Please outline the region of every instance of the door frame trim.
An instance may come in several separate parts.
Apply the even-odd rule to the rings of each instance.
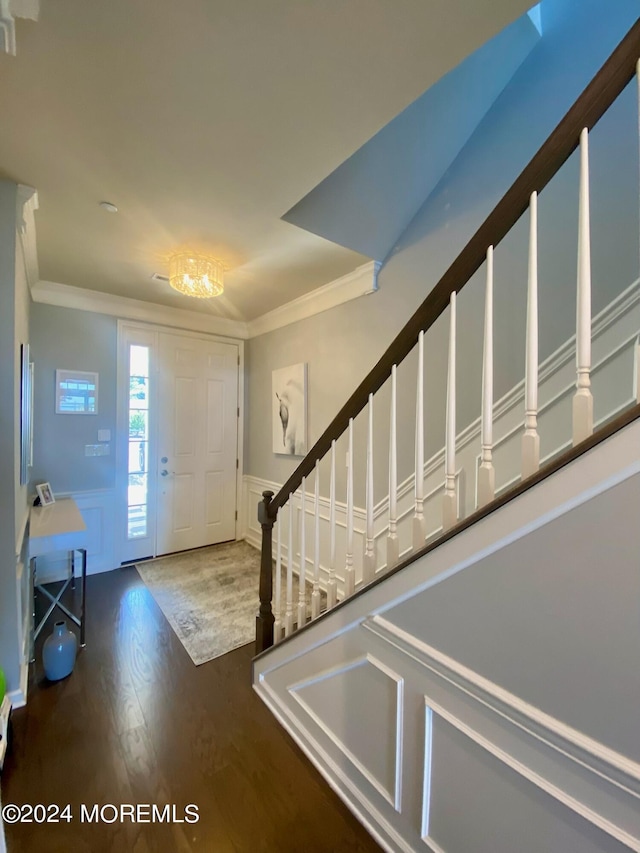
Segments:
[[[241,339],[174,326],[151,323],[123,318],[117,319],[116,393],[116,435],[118,439],[121,435],[121,431],[126,429],[124,395],[121,386],[123,358],[125,357],[124,346],[124,329],[135,329],[156,335],[155,349],[157,353],[157,336],[161,333],[175,333],[187,337],[238,346],[237,380],[238,384],[238,409],[236,443],[236,453],[238,462],[236,471],[235,528],[235,542],[241,537],[242,520],[241,513],[244,462],[245,382],[245,341]],[[121,566],[125,542],[126,522],[126,508],[118,505],[115,509],[117,532],[115,547],[116,565]],[[116,440],[116,499],[120,505],[122,501],[124,479],[123,470],[124,463],[123,444],[122,440]],[[156,485],[154,481],[153,512],[157,519],[157,506],[155,498]],[[150,438],[155,446],[157,428],[155,424]],[[154,539],[153,556],[156,557],[156,533],[154,525]]]

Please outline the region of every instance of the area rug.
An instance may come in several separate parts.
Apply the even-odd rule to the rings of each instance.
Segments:
[[[195,664],[200,665],[255,639],[255,620],[258,607],[258,594],[260,563],[260,552],[245,542],[241,541],[212,546],[139,563],[136,567],[144,582]]]
[[[199,665],[255,640],[255,622],[259,604],[258,596],[260,565],[260,551],[242,541],[211,546],[135,564],[138,572],[194,663]],[[294,576],[294,602],[298,596],[298,578]],[[283,593],[286,582],[283,577]]]

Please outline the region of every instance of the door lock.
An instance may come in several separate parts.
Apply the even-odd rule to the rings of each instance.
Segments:
[[[168,461],[168,457],[164,456],[161,459],[161,463],[164,464],[166,464]]]
[[[169,473],[167,470],[168,469],[164,469],[160,472],[162,477],[167,477]]]

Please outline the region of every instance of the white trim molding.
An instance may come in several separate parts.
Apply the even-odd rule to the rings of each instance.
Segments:
[[[221,335],[237,339],[247,338],[246,324],[241,322],[213,315],[158,304],[83,288],[76,287],[49,281],[40,281],[31,289],[34,302],[98,313],[125,319],[182,328],[186,330]]]
[[[246,322],[130,298],[45,280],[30,280],[33,301],[37,302],[62,307],[94,312],[124,319],[182,328],[186,330],[221,335],[235,339],[245,340],[281,328],[378,290],[377,278],[380,267],[379,262],[370,262],[339,278],[279,307],[252,321]]]
[[[505,677],[506,668],[494,665],[495,649],[503,634],[498,628],[478,651],[477,625],[469,615],[475,606],[477,586],[495,554],[516,597],[500,599],[498,576],[482,578],[498,599],[486,618],[517,601],[525,608],[538,607],[555,637],[571,636],[558,652],[568,655],[582,636],[564,632],[569,609],[587,629],[601,587],[588,584],[600,572],[600,554],[585,558],[584,588],[576,598],[570,584],[556,588],[545,575],[535,582],[535,558],[519,573],[509,571],[534,545],[529,535],[549,528],[551,549],[542,556],[548,566],[560,562],[579,530],[592,523],[604,495],[610,496],[612,517],[638,496],[640,468],[637,451],[640,424],[637,420],[585,455],[388,579],[384,584],[375,584],[307,630],[295,634],[254,661],[254,689],[343,800],[388,851],[445,851],[472,848],[474,835],[494,832],[495,851],[511,851],[519,832],[537,833],[526,848],[600,850],[609,838],[640,852],[640,766],[634,739],[634,703],[622,704],[623,733],[616,739],[578,707],[595,695],[612,688],[596,678],[608,669],[604,659],[591,671],[588,653],[561,682],[548,670],[545,644],[533,644],[526,623],[503,656],[515,677]],[[366,711],[378,696],[355,670],[370,660],[404,688],[401,722],[395,705],[387,704],[383,723]],[[633,556],[637,542],[633,512],[626,513],[619,553],[627,554],[626,571],[615,579],[633,577]],[[391,764],[399,726],[403,725],[401,790],[393,797]],[[616,607],[605,608],[592,640],[595,648],[619,617]],[[443,621],[430,622],[434,613],[423,606],[434,587],[439,587]],[[378,754],[381,746],[388,752],[384,775],[361,757]],[[607,650],[613,664],[620,649],[629,647],[622,629]],[[508,831],[502,832],[507,786],[514,811]],[[617,708],[628,693],[624,685],[611,693]],[[616,685],[628,665],[627,657],[616,673]],[[633,623],[633,609],[627,612],[625,626]],[[555,524],[561,517],[574,527]]]
[[[333,308],[364,295],[375,293],[378,289],[378,273],[381,266],[380,262],[373,261],[360,266],[351,272],[293,300],[253,320],[248,323],[248,337],[252,338],[270,332]]]
[[[16,46],[15,21],[11,9],[10,0],[0,0],[0,32],[3,37],[0,45],[4,52],[12,56],[16,56]]]
[[[75,500],[87,526],[87,574],[94,574],[115,569],[119,564],[115,546],[116,540],[116,489],[99,489],[62,494],[58,497],[71,497]],[[42,584],[64,579],[67,575],[68,567],[68,554],[64,551],[38,557],[38,579]]]
[[[29,289],[31,292],[39,280],[39,271],[37,251],[35,213],[39,208],[39,201],[37,192],[34,188],[24,185],[18,185],[18,206],[17,217],[19,238],[22,250],[25,274]]]
[[[32,20],[37,21],[39,16],[39,0],[0,0],[0,33],[4,37],[0,41],[0,46],[8,55],[15,56],[17,52],[15,25],[15,18],[26,18]]]
[[[355,659],[303,679],[289,686],[289,693],[322,732],[343,754],[353,767],[397,812],[401,812],[402,802],[403,720],[404,680],[399,674],[372,655],[368,653]],[[301,695],[305,688],[343,674],[347,674],[353,670],[367,665],[372,666],[388,678],[394,686],[395,694],[395,719],[391,736],[394,743],[393,758],[393,785],[390,789],[368,769],[319,716]]]

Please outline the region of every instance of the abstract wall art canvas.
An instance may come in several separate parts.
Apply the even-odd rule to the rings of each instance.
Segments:
[[[300,456],[306,455],[307,449],[307,366],[304,362],[272,371],[272,404],[273,452],[277,454]]]

